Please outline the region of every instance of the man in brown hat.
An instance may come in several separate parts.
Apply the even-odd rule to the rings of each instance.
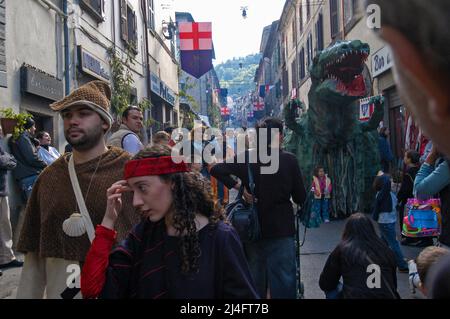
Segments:
[[[93,81],[79,88],[63,99],[50,105],[53,110],[59,112],[63,120],[65,137],[73,148],[73,152],[64,155],[43,171],[36,182],[26,209],[26,214],[18,245],[18,251],[25,253],[25,261],[17,296],[19,298],[80,298],[79,283],[80,265],[84,260],[94,235],[92,229],[102,221],[106,208],[106,190],[114,183],[121,179],[125,162],[130,159],[130,155],[121,149],[106,146],[104,135],[111,128],[112,118],[109,112],[111,93],[109,86],[101,81]],[[124,237],[133,224],[137,223],[139,218],[132,208],[130,195],[124,201],[124,210],[120,216],[118,240]]]

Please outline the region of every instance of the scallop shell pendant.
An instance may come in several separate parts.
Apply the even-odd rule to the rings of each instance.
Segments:
[[[81,214],[79,213],[73,213],[69,218],[64,221],[62,227],[65,234],[71,237],[77,237],[81,236],[86,233],[86,226],[83,218]]]

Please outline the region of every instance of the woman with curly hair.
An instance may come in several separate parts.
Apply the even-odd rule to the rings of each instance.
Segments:
[[[147,298],[151,299],[168,298],[184,299],[231,298],[258,298],[249,270],[238,235],[232,227],[225,222],[223,212],[215,206],[211,193],[210,183],[198,173],[190,171],[184,162],[174,163],[170,148],[164,145],[156,145],[139,152],[125,167],[124,180],[115,183],[107,191],[107,210],[101,225],[96,227],[96,236],[86,258],[81,277],[81,290],[84,298]],[[133,206],[142,214],[142,221],[132,229],[126,239],[111,251],[116,234],[114,224],[122,207],[122,194],[129,191],[133,192]]]

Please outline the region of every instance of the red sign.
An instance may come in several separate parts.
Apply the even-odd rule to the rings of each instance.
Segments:
[[[222,107],[221,110],[221,114],[222,116],[226,116],[230,115],[230,109],[226,107]]]
[[[212,50],[212,24],[209,22],[195,22],[191,23],[185,22],[180,22],[179,25],[180,50],[184,51],[203,50]]]

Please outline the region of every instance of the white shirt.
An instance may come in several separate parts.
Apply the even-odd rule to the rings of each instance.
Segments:
[[[135,134],[129,134],[124,137],[122,144],[123,145],[123,149],[133,155],[137,154],[138,152],[144,148],[144,146],[143,145]]]

